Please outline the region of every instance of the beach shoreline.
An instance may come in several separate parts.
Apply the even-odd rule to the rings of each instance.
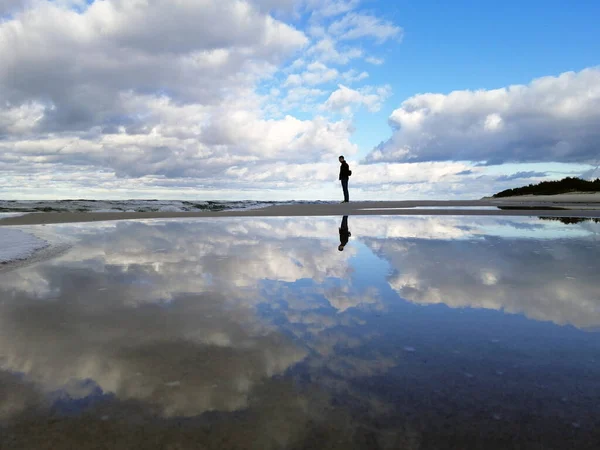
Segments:
[[[190,212],[64,212],[32,213],[0,219],[0,226],[36,225],[127,220],[209,218],[228,217],[277,217],[365,215],[469,215],[504,216],[528,216],[583,217],[596,218],[600,217],[600,202],[583,201],[579,202],[561,201],[560,195],[553,201],[533,201],[529,199],[522,201],[520,197],[499,199],[439,201],[392,201],[370,202],[353,202],[346,204],[307,204],[279,205],[256,209]]]

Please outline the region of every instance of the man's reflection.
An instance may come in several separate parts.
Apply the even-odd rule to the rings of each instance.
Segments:
[[[339,244],[338,249],[339,251],[343,251],[345,246],[347,243],[351,234],[348,228],[348,216],[343,216],[339,230],[340,242],[340,246]]]

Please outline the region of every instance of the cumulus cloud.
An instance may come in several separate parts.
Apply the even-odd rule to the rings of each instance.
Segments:
[[[0,159],[8,162],[17,158],[22,162],[55,163],[98,166],[114,170],[118,176],[160,175],[170,177],[216,178],[231,167],[297,160],[301,154],[305,162],[316,161],[342,153],[354,154],[357,148],[348,141],[352,129],[347,121],[330,122],[319,116],[311,120],[301,120],[289,115],[279,120],[262,118],[259,113],[228,102],[208,109],[201,105],[177,104],[170,99],[128,94],[122,97],[123,106],[135,117],[139,113],[143,118],[133,120],[128,126],[116,125],[87,134],[51,134],[20,139],[0,141],[3,154]]]
[[[516,85],[501,89],[473,91],[456,91],[449,94],[421,94],[410,98],[391,114],[389,122],[393,130],[393,136],[373,150],[366,158],[367,162],[460,160],[485,161],[489,163],[554,161],[586,163],[598,160],[597,144],[600,139],[600,131],[597,125],[600,120],[600,68],[591,68],[576,72],[567,72],[555,77],[537,78],[527,85]]]
[[[302,84],[313,85],[323,84],[334,80],[339,77],[339,73],[337,69],[331,68],[320,62],[314,62],[307,65],[307,70],[300,74],[290,74],[284,84],[286,87],[290,86],[292,87],[302,85]]]
[[[342,40],[352,40],[367,37],[372,37],[381,43],[391,38],[398,38],[402,36],[402,29],[388,21],[383,20],[375,16],[357,13],[349,13],[342,18],[332,23],[328,29],[329,33],[337,37]]]
[[[313,9],[312,15],[320,18],[323,17],[334,17],[346,13],[355,9],[361,0],[305,0],[306,6],[308,8]]]
[[[373,17],[353,13],[358,1],[301,2],[264,0],[182,1],[175,9],[169,1],[133,2],[118,0],[87,2],[76,0],[1,3],[15,12],[0,23],[0,89],[4,97],[0,110],[0,176],[13,186],[23,186],[19,196],[50,196],[45,186],[52,181],[54,195],[67,196],[75,189],[82,189],[91,196],[118,192],[122,195],[169,195],[186,194],[196,187],[207,193],[224,189],[305,187],[306,183],[336,178],[324,170],[311,171],[309,165],[331,160],[332,155],[355,155],[359,148],[349,140],[355,128],[352,121],[320,116],[319,104],[328,98],[339,82],[349,85],[365,79],[369,73],[350,67],[343,70],[339,67],[365,56],[355,40],[371,25],[390,25]],[[378,88],[363,88],[352,105],[378,110]],[[306,17],[314,36],[298,30],[289,19],[292,10]],[[379,30],[369,35],[379,41],[385,37]],[[300,119],[295,115],[300,112],[311,114]]]
[[[352,111],[352,106],[364,106],[371,112],[377,112],[381,107],[382,102],[390,95],[390,86],[385,86],[377,88],[368,87],[355,90],[340,84],[338,90],[334,91],[323,105],[324,109],[328,109],[334,111],[339,111],[348,114]]]
[[[316,103],[319,103],[319,99],[327,93],[327,91],[313,87],[296,86],[298,87],[289,88],[280,105],[283,110],[297,109],[302,110],[307,110],[314,108]],[[277,105],[273,107],[277,110]]]
[[[191,161],[196,162],[197,173],[218,175],[218,168],[267,157],[290,148],[300,150],[292,141],[312,147],[322,155],[330,127],[329,123],[319,119],[301,121],[291,117],[276,121],[263,120],[260,97],[254,93],[255,82],[272,72],[281,61],[308,42],[303,33],[263,13],[248,2],[184,2],[176,8],[163,1],[142,4],[116,1],[95,2],[81,13],[54,3],[40,2],[0,25],[0,54],[5,62],[0,69],[0,83],[6,102],[0,109],[0,127],[4,159],[39,163],[103,167],[123,176],[163,175],[168,177],[195,176],[185,171]],[[311,67],[312,71],[305,79],[313,85],[332,75],[319,67]],[[330,140],[338,154],[340,141],[350,145],[347,138],[337,135]],[[319,135],[318,142],[309,143],[310,136]],[[262,128],[263,135],[247,135]],[[265,141],[265,137],[275,137],[274,141]],[[260,139],[260,146],[250,144]]]
[[[0,19],[4,14],[9,14],[23,7],[27,2],[26,0],[0,0]]]
[[[325,36],[307,50],[307,55],[312,56],[323,62],[329,62],[343,65],[347,64],[352,60],[363,56],[363,50],[356,47],[339,46],[336,40],[329,36]]]
[[[369,77],[369,76],[368,72],[364,71],[360,72],[354,69],[352,69],[343,73],[342,72],[342,77],[345,82],[349,84],[355,83],[356,82],[361,81]]]
[[[544,172],[526,171],[522,171],[509,175],[504,175],[497,178],[498,181],[508,181],[520,179],[537,178],[542,178],[548,175]]]
[[[371,64],[376,65],[380,65],[384,63],[385,62],[384,59],[370,56],[370,57],[365,58],[365,61]]]
[[[82,14],[49,2],[41,2],[0,25],[0,50],[4,63],[0,69],[0,83],[6,100],[15,107],[39,101],[48,107],[42,120],[43,130],[78,130],[116,120],[125,113],[120,101],[122,93],[133,92],[163,91],[179,102],[213,104],[221,100],[220,89],[247,88],[291,52],[301,48],[307,41],[303,33],[255,10],[251,4],[243,2],[183,2],[173,9],[170,2],[160,1],[144,4],[114,0],[93,3]]]

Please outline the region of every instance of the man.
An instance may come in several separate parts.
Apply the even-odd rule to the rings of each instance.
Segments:
[[[342,187],[344,196],[344,201],[341,203],[345,203],[349,202],[348,181],[352,173],[348,165],[343,156],[339,156],[339,161],[341,164],[340,168],[339,179],[341,182]]]

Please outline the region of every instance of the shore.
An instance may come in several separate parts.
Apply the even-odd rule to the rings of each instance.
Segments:
[[[539,198],[527,198],[517,197],[501,199],[469,200],[461,201],[393,201],[371,202],[353,202],[346,204],[304,204],[271,206],[258,209],[191,212],[64,212],[32,213],[0,219],[0,226],[9,226],[108,221],[123,220],[228,217],[325,216],[358,215],[478,215],[501,216],[571,216],[600,218],[600,196],[582,197],[576,203],[563,196],[552,196],[554,201],[545,201]],[[598,201],[589,201],[598,198]]]

